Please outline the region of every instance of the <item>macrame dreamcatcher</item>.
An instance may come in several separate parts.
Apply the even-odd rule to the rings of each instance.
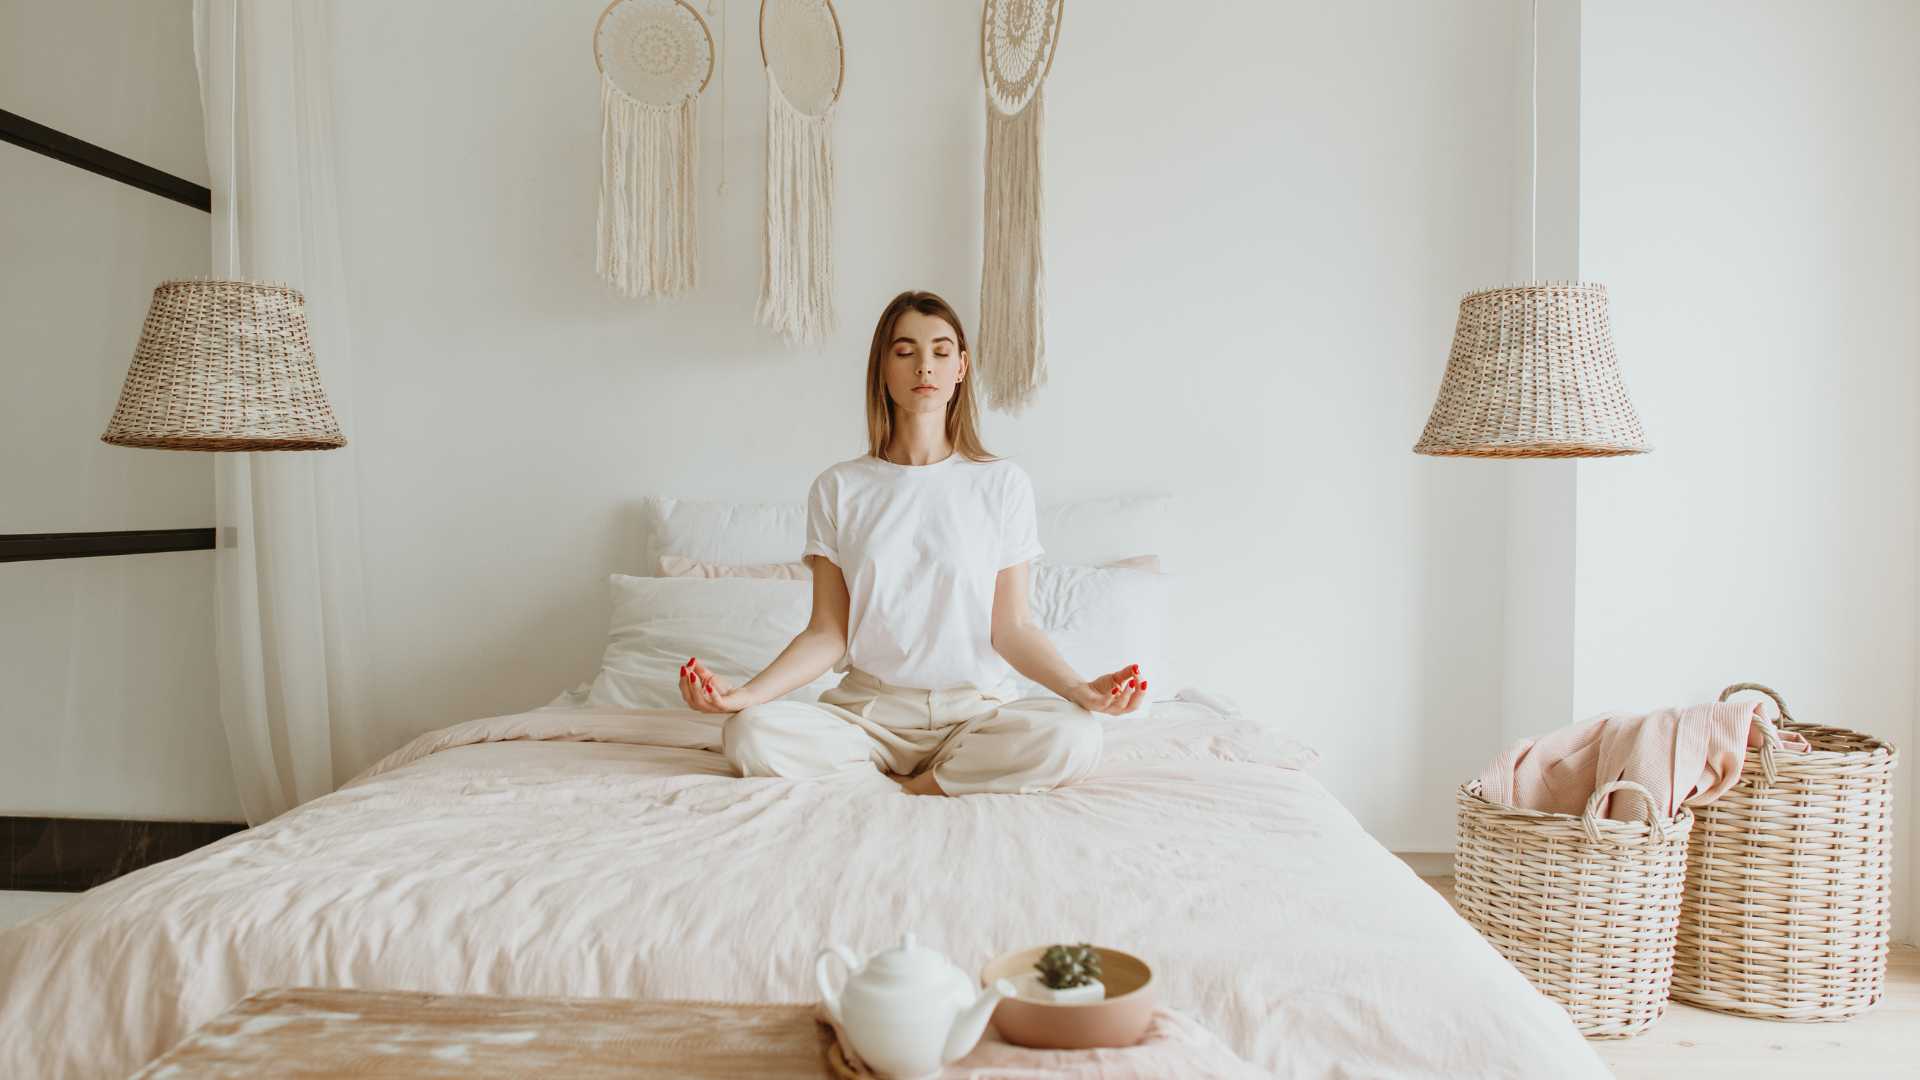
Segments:
[[[985,189],[985,238],[980,305],[980,333],[977,351],[989,405],[1017,413],[1046,381],[1044,326],[1044,264],[1042,246],[1042,188],[1041,143],[1044,108],[1043,86],[1057,43],[1063,0],[985,0],[982,27],[982,62],[987,97],[987,143]]]
[[[597,263],[598,274],[627,296],[676,296],[694,287],[696,275],[696,100],[714,71],[715,45],[704,19],[683,0],[615,0],[602,12],[594,33],[594,58],[601,75],[602,125],[602,172],[599,196]]]
[[[794,342],[820,341],[832,330],[834,324],[832,241],[834,171],[830,128],[844,78],[843,40],[831,0],[761,0],[759,41],[767,76],[766,200],[763,274],[758,320]]]

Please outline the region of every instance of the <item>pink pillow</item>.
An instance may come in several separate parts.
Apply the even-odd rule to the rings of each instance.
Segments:
[[[1139,570],[1154,573],[1161,573],[1161,565],[1158,555],[1148,554],[1118,559],[1099,564],[1101,567]]]
[[[813,577],[807,564],[801,561],[759,564],[735,564],[702,562],[680,555],[664,554],[659,557],[659,577],[749,578],[810,581]],[[1130,557],[1099,564],[1104,567],[1141,570],[1156,573],[1161,571],[1159,556],[1150,554]]]
[[[659,577],[731,578],[748,578],[811,581],[812,577],[809,566],[802,562],[755,564],[733,564],[700,562],[680,555],[664,554],[659,557]]]

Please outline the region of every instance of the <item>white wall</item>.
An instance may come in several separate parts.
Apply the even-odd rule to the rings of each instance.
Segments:
[[[1517,3],[1240,3],[1185,6],[1172,24],[1162,4],[1073,4],[1048,89],[1049,388],[1024,416],[989,418],[987,444],[1024,462],[1046,500],[1160,489],[1185,498],[1185,533],[1170,562],[1187,577],[1179,656],[1191,682],[1236,695],[1323,749],[1323,778],[1389,846],[1427,851],[1451,847],[1451,787],[1489,756],[1499,736],[1506,476],[1496,464],[1421,459],[1410,453],[1437,387],[1460,293],[1510,276]],[[356,403],[379,716],[394,738],[469,717],[530,707],[593,673],[604,633],[603,574],[635,569],[635,500],[648,493],[796,501],[819,468],[862,451],[860,386],[870,319],[899,288],[934,288],[976,317],[984,119],[978,64],[978,3],[846,0],[847,86],[837,124],[841,331],[821,350],[791,351],[756,326],[764,98],[750,0],[725,4],[725,69],[702,103],[702,288],[673,305],[619,300],[592,273],[599,106],[588,37],[603,0],[442,4],[337,3],[343,212],[361,378]]]
[[[113,448],[98,441],[116,401],[153,287],[163,279],[207,273],[209,236],[206,213],[10,145],[0,149],[0,505],[0,534],[212,526],[211,472],[206,456]],[[235,820],[240,815],[217,711],[212,648],[212,563],[208,552],[0,564],[0,814]],[[0,1],[0,107],[201,184],[207,180],[188,0],[127,4],[112,0]]]
[[[1920,10],[1895,0],[1841,5],[1545,1],[1542,6],[1541,273],[1607,282],[1628,383],[1657,449],[1645,459],[1552,465],[1423,460],[1409,453],[1437,385],[1460,293],[1524,276],[1526,5],[1520,0],[1196,5],[1177,34],[1154,22],[1154,5],[1075,4],[1048,91],[1051,385],[1022,417],[989,416],[988,444],[1025,462],[1048,500],[1152,489],[1181,494],[1188,512],[1169,561],[1186,576],[1178,657],[1190,682],[1237,695],[1322,748],[1322,777],[1389,846],[1408,851],[1451,847],[1450,790],[1505,740],[1599,710],[1704,698],[1735,678],[1774,681],[1805,718],[1866,727],[1910,747],[1916,733],[1915,361],[1920,359],[1920,76],[1907,56]],[[789,350],[755,326],[763,101],[750,0],[724,6],[725,69],[703,103],[703,288],[675,305],[618,300],[591,274],[598,103],[586,38],[601,2],[435,4],[337,3],[343,218],[362,376],[356,395],[378,719],[390,745],[427,727],[536,704],[593,672],[604,630],[603,574],[635,567],[635,499],[647,493],[795,500],[818,468],[862,448],[858,388],[870,315],[900,287],[933,287],[976,316],[982,122],[974,0],[909,5],[842,0],[849,76],[838,128],[842,331],[821,350]],[[0,363],[21,392],[0,394],[0,532],[199,526],[212,520],[206,459],[99,445],[151,285],[207,266],[205,214],[1,145]],[[0,812],[233,819],[238,811],[213,701],[210,565],[202,553],[0,566]],[[206,181],[186,0],[144,3],[0,1],[0,105],[177,174]],[[1910,836],[1911,768],[1900,774],[1900,835]]]
[[[1384,842],[1403,851],[1451,847],[1450,790],[1506,739],[1591,712],[1705,697],[1736,677],[1775,680],[1803,716],[1865,726],[1910,744],[1914,733],[1916,384],[1916,76],[1897,49],[1916,29],[1911,5],[1857,2],[1824,19],[1797,5],[1542,4],[1541,274],[1607,282],[1628,382],[1657,447],[1649,458],[1565,466],[1423,460],[1407,452],[1431,402],[1461,292],[1525,276],[1525,3],[1208,4],[1170,35],[1139,2],[1075,6],[1048,91],[1051,385],[1026,415],[988,417],[988,444],[1025,462],[1048,500],[1152,489],[1180,494],[1188,511],[1169,562],[1185,576],[1179,655],[1187,681],[1240,696],[1323,749],[1322,777]],[[356,395],[378,720],[389,744],[448,721],[529,707],[592,673],[604,630],[603,574],[635,568],[635,499],[647,493],[795,500],[818,468],[861,449],[859,385],[869,317],[899,287],[933,287],[976,316],[982,120],[973,0],[914,5],[845,0],[849,82],[838,125],[842,331],[820,350],[790,350],[755,326],[763,101],[750,0],[731,0],[717,24],[727,64],[703,103],[703,288],[675,305],[621,301],[591,274],[598,101],[586,42],[599,2],[463,4],[336,4],[343,214],[362,380]],[[205,460],[98,444],[152,284],[206,267],[204,214],[3,146],[0,217],[4,367],[33,392],[0,397],[0,532],[192,526],[212,520]],[[213,694],[209,564],[189,554],[1,566],[0,812],[225,818],[237,814]],[[206,179],[185,3],[0,3],[0,100],[16,111],[193,179]]]
[[[1586,6],[1583,31],[1581,258],[1583,276],[1608,284],[1626,380],[1656,450],[1640,460],[1583,464],[1579,472],[1574,701],[1579,712],[1708,699],[1727,683],[1754,679],[1778,687],[1800,719],[1867,730],[1892,740],[1909,756],[1897,776],[1895,837],[1910,848],[1916,703],[1916,406],[1920,401],[1920,127],[1920,7],[1903,0],[1833,4],[1611,0]],[[1896,888],[1896,936],[1907,937],[1911,889]]]

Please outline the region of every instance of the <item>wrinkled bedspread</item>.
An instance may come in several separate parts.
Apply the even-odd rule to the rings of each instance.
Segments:
[[[909,797],[876,771],[805,781],[732,778],[718,752],[718,719],[683,711],[550,709],[456,725],[418,738],[339,791],[216,844],[120,878],[0,937],[0,1077],[123,1077],[250,992],[276,986],[340,986],[441,992],[800,1002],[814,999],[813,959],[831,941],[867,954],[910,931],[972,972],[1003,951],[1057,941],[1092,941],[1138,954],[1154,966],[1160,1002],[1199,1019],[1250,1061],[1286,1076],[1581,1077],[1607,1073],[1568,1021],[1300,768],[1312,755],[1298,744],[1196,703],[1164,702],[1141,718],[1110,718],[1106,760],[1092,779],[1042,796]]]

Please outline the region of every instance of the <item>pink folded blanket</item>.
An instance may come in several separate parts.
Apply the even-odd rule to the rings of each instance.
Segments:
[[[1493,761],[1481,774],[1482,795],[1489,801],[1546,812],[1579,815],[1596,789],[1616,779],[1640,783],[1653,795],[1660,817],[1673,817],[1682,806],[1710,803],[1737,782],[1748,746],[1763,739],[1762,702],[1737,701],[1668,708],[1641,715],[1607,714],[1533,738],[1520,740]],[[1636,820],[1643,816],[1639,795],[1624,791],[1608,799],[1602,815],[1613,819]],[[1782,750],[1805,751],[1809,743],[1797,733],[1779,732]]]

